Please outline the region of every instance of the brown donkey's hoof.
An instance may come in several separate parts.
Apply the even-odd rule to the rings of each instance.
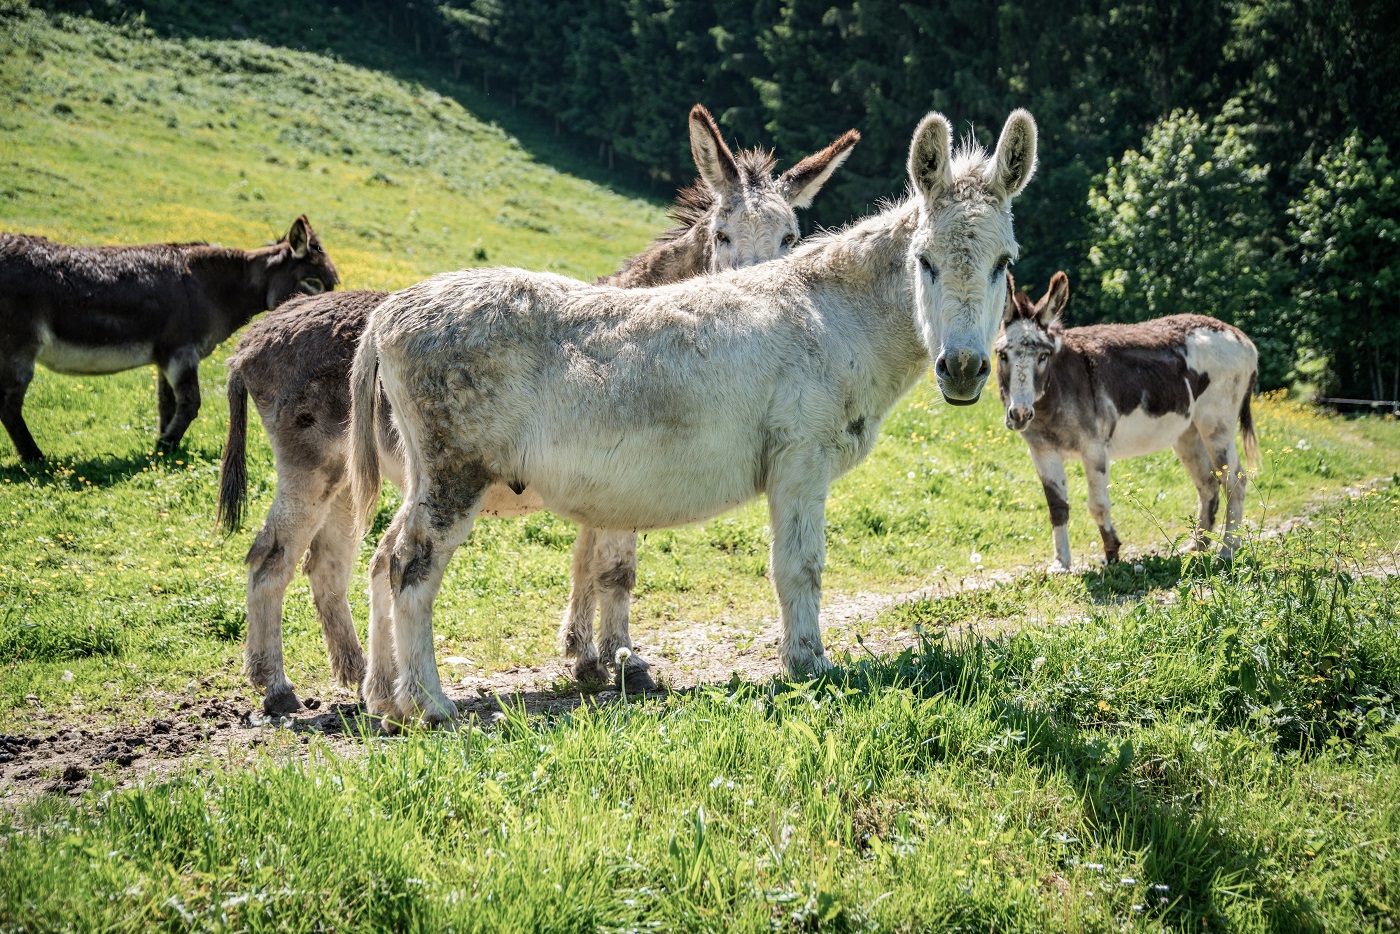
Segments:
[[[269,715],[286,715],[296,712],[301,708],[301,704],[293,690],[289,689],[276,694],[269,694],[265,696],[263,704],[264,712]]]

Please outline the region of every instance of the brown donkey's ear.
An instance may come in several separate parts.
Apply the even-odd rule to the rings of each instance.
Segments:
[[[1060,317],[1068,301],[1069,295],[1069,287],[1067,275],[1062,271],[1056,271],[1052,279],[1045,295],[1036,306],[1037,320],[1041,327],[1048,329],[1054,321]]]
[[[313,233],[307,217],[303,214],[294,221],[286,237],[287,242],[291,245],[294,257],[299,259],[304,257],[308,254]]]
[[[736,186],[739,182],[739,171],[733,154],[725,143],[715,122],[709,111],[700,104],[696,104],[689,113],[689,129],[692,154],[703,183],[714,193],[720,194]]]
[[[849,155],[851,150],[861,137],[859,132],[852,129],[823,149],[806,157],[781,175],[778,182],[780,192],[792,208],[807,208],[825,183]]]

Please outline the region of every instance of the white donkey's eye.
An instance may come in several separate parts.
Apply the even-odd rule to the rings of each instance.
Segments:
[[[728,234],[722,231],[716,231],[715,236],[716,242],[721,244],[728,243],[730,239]]]
[[[782,243],[786,246],[792,246],[796,240],[796,235],[791,233],[790,233],[783,237]]]
[[[936,280],[937,278],[937,272],[926,257],[921,255],[919,258],[919,262],[924,271],[928,274],[931,279]]]

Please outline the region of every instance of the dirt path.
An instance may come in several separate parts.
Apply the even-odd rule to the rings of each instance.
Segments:
[[[328,699],[306,698],[307,708],[289,717],[264,717],[251,690],[228,699],[198,700],[171,696],[169,716],[142,724],[99,728],[92,722],[73,721],[43,735],[0,735],[0,806],[21,802],[44,793],[79,795],[99,777],[119,787],[162,778],[188,766],[236,767],[267,750],[298,757],[313,735],[349,754],[360,748],[362,731],[375,732],[348,692],[338,690]],[[650,661],[663,689],[675,691],[728,681],[736,673],[748,682],[762,682],[781,674],[777,653],[779,621],[774,617],[703,622],[639,637],[639,652]],[[908,629],[870,627],[889,608],[914,601],[993,588],[1042,571],[1038,567],[1022,566],[952,576],[914,590],[892,593],[829,594],[823,608],[824,638],[831,658],[893,654],[916,643],[919,636]],[[487,724],[502,718],[496,698],[524,706],[529,713],[561,713],[586,701],[570,685],[570,668],[560,661],[514,668],[484,677],[460,676],[451,656],[440,661],[445,690],[463,713]],[[1288,533],[1343,498],[1355,498],[1389,479],[1347,488],[1336,498],[1319,502],[1307,514],[1280,520],[1253,534],[1260,539],[1272,539]],[[1400,575],[1400,560],[1390,554],[1362,571],[1377,576]],[[1156,548],[1126,549],[1129,562],[1161,552]],[[615,691],[594,694],[589,702],[608,703],[618,699]],[[1071,571],[1082,574],[1102,565],[1086,562]]]

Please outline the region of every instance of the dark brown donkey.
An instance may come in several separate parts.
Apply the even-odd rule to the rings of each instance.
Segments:
[[[345,687],[359,684],[366,668],[346,598],[360,536],[348,483],[349,374],[354,351],[370,314],[385,293],[346,292],[295,301],[251,326],[229,364],[230,425],[221,478],[220,517],[230,531],[239,525],[246,495],[245,457],[247,396],[251,393],[272,446],[278,472],[275,500],[249,554],[248,626],[245,675],[264,692],[264,709],[270,713],[295,711],[300,705],[283,665],[281,625],[283,598],[302,553],[336,679]],[[709,113],[698,104],[689,115],[690,140],[701,179],[680,194],[671,212],[678,225],[602,282],[625,288],[651,286],[773,259],[786,253],[799,236],[794,208],[806,207],[860,138],[854,130],[774,178],[774,159],[764,150],[731,153]],[[570,604],[561,626],[561,643],[578,679],[606,682],[619,648],[632,648],[627,623],[636,561],[637,533],[583,528],[574,547]],[[378,408],[381,463],[391,482],[403,488],[398,437],[384,401]],[[516,491],[495,487],[482,515],[515,515],[541,507],[532,490]],[[645,660],[634,654],[615,673],[632,691],[652,687]],[[369,672],[369,677],[393,682],[394,672]],[[596,646],[593,628],[594,613],[600,618]],[[392,650],[377,655],[392,660]]]
[[[106,375],[153,363],[158,369],[159,446],[177,446],[200,407],[198,362],[257,313],[276,307],[296,292],[313,294],[335,287],[338,274],[305,216],[300,216],[280,243],[249,251],[194,244],[156,244],[136,246],[73,247],[35,236],[0,233],[0,417],[22,461],[39,461],[44,457],[24,421],[21,408],[37,362],[64,375]]]
[[[1250,402],[1257,371],[1257,349],[1243,331],[1216,319],[1200,315],[1176,315],[1134,324],[1107,324],[1065,329],[1058,319],[1069,297],[1068,278],[1057,271],[1043,299],[1034,304],[1007,276],[1008,297],[1001,336],[996,343],[999,393],[1007,410],[1006,425],[1025,439],[1045,493],[1053,529],[1055,558],[1047,570],[1060,573],[1070,569],[1065,458],[1082,460],[1089,494],[1089,509],[1100,530],[1107,562],[1118,560],[1120,543],[1110,517],[1108,470],[1111,461],[1173,448],[1195,483],[1199,501],[1198,521],[1189,548],[1202,549],[1215,520],[1223,480],[1229,499],[1221,557],[1230,559],[1238,545],[1247,482],[1234,441],[1237,429],[1242,432],[1246,461],[1257,469],[1258,453]]]

